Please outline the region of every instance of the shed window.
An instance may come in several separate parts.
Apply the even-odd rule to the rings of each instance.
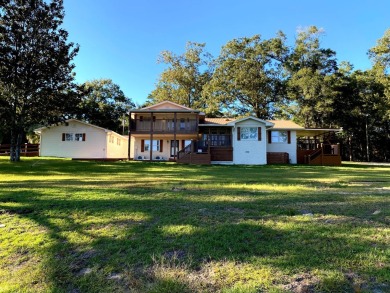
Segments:
[[[63,133],[62,136],[62,141],[85,141],[85,133]]]
[[[74,139],[73,133],[65,133],[65,141],[73,141]]]
[[[76,133],[75,136],[75,141],[83,141],[83,134],[81,133]]]

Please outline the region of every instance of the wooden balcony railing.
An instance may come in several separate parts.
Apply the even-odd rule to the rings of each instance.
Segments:
[[[144,120],[138,119],[132,119],[130,128],[132,132],[141,132],[148,133],[153,131],[155,133],[174,133],[175,130],[177,134],[178,133],[194,133],[198,131],[198,124],[197,120],[193,119],[177,119],[176,124],[174,120],[162,119],[154,119],[151,123],[151,120],[143,119]]]

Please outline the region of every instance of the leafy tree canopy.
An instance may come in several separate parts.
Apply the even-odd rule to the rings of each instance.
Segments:
[[[289,96],[298,105],[294,119],[308,127],[326,127],[329,123],[329,117],[332,110],[333,101],[331,94],[331,75],[337,72],[337,62],[335,57],[336,53],[330,49],[321,48],[320,41],[320,37],[323,31],[314,26],[312,26],[299,31],[295,42],[295,46],[285,65],[290,74],[288,89]]]
[[[210,81],[213,71],[213,60],[211,55],[205,51],[205,44],[188,42],[186,46],[186,51],[181,55],[177,55],[169,51],[163,51],[159,57],[158,61],[167,65],[167,67],[160,76],[155,89],[151,93],[148,98],[148,103],[155,103],[167,100],[192,108],[198,109],[212,115],[219,109],[213,101],[206,98],[202,95],[205,85]]]
[[[251,113],[255,114],[257,118],[267,119],[271,118],[277,113],[278,109],[277,105],[284,102],[286,97],[285,90],[285,79],[283,67],[283,63],[287,57],[288,49],[285,44],[285,35],[281,32],[274,38],[262,40],[259,34],[249,38],[245,37],[229,41],[222,49],[220,56],[216,62],[216,68],[211,81],[208,86],[205,95],[216,99],[220,102],[227,108],[238,114]]]
[[[36,124],[45,124],[60,120],[64,113],[69,112],[78,102],[77,87],[74,80],[72,59],[77,55],[79,47],[67,42],[68,33],[61,27],[64,15],[63,0],[54,0],[50,1],[38,0],[33,1],[25,0],[0,1],[0,110],[1,122],[11,134],[11,161],[20,161],[20,145],[29,126]]]
[[[129,110],[135,106],[131,99],[125,96],[125,95],[118,85],[114,83],[111,79],[98,79],[86,82],[81,87],[84,93],[76,115],[74,116],[77,118],[98,126],[119,132],[122,132],[121,122],[122,124],[124,117],[128,112]]]

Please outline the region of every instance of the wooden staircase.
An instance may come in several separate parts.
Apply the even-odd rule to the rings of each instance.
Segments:
[[[305,155],[304,156],[304,162],[305,164],[314,165],[326,165],[328,166],[341,165],[341,158],[340,154],[336,154],[328,153],[328,151],[324,151],[324,147],[321,147]]]
[[[178,163],[191,164],[197,164],[206,165],[211,164],[211,158],[210,149],[209,147],[205,148],[198,148],[197,143],[196,141],[192,141],[190,145],[186,146],[184,149],[180,150],[177,154],[177,158],[176,162]]]

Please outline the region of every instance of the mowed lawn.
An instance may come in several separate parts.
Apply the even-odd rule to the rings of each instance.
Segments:
[[[364,166],[356,164],[345,164],[340,167],[303,166],[198,166],[169,163],[123,162],[86,162],[57,159],[26,158],[20,163],[11,163],[3,156],[0,160],[0,292],[279,292],[390,292],[390,168],[385,166]]]

